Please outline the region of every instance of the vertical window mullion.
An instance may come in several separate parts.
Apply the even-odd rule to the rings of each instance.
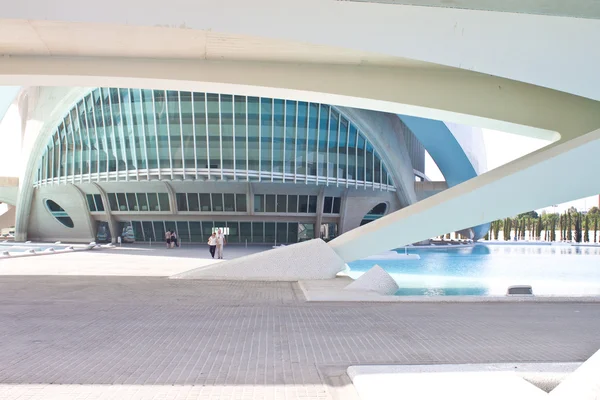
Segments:
[[[295,126],[294,130],[295,134],[294,143],[294,158],[293,162],[294,168],[294,183],[297,183],[297,159],[298,137],[298,131],[299,115],[298,117],[299,109],[299,101],[296,101],[296,109]]]
[[[171,149],[170,130],[169,110],[168,105],[168,94],[166,90],[164,92],[164,105],[165,115],[167,130],[167,136],[169,155],[169,164],[170,168],[171,180],[175,179],[174,178],[172,148]]]
[[[375,186],[374,188],[375,182],[375,149],[373,145],[372,167],[372,183],[371,181],[372,187],[373,192],[375,188]]]
[[[345,176],[346,184],[346,188],[348,188],[349,174],[349,153],[350,133],[350,129],[351,123],[349,119],[347,119],[346,143],[346,172]]]
[[[363,174],[364,182],[364,188],[366,191],[367,181],[367,158],[368,150],[367,152],[368,145],[369,143],[367,138],[365,136],[365,144],[363,161],[364,167],[364,176]]]
[[[148,152],[146,141],[145,119],[143,98],[142,89],[137,89],[139,90],[140,108],[140,118],[142,129],[144,154],[147,174],[147,179],[150,180],[150,170]],[[133,109],[133,102],[132,107]]]
[[[194,94],[192,91],[191,96],[192,118],[192,132],[193,136],[194,154],[194,163],[195,175],[195,179],[198,180],[198,175],[197,154],[196,131],[196,122],[195,105]],[[190,234],[190,241],[191,239],[191,232]]]
[[[338,127],[337,131],[338,131],[337,135],[336,152],[337,163],[336,164],[336,188],[337,186],[338,188],[340,179],[339,174],[340,159],[339,148],[341,132],[341,125],[342,115],[340,112],[338,115]]]
[[[221,173],[221,180],[225,179],[224,178],[223,174],[224,164],[223,162],[224,158],[223,151],[222,130],[222,109],[221,105],[222,99],[221,94],[218,94],[218,102],[219,124],[219,135],[220,157],[220,164],[219,162]]]
[[[285,184],[286,178],[286,145],[287,123],[287,100],[284,100],[283,109],[284,113],[283,130],[283,152],[282,156],[283,160],[283,181]]]
[[[258,169],[259,173],[258,180],[260,183],[262,180],[262,125],[262,99],[260,96],[258,99],[258,115],[259,119],[258,124],[258,133],[259,131],[258,138]]]
[[[136,143],[134,118],[133,117],[134,103],[133,99],[132,90],[128,88],[129,107],[130,115],[130,119],[131,133],[133,153],[135,158],[136,178],[139,176],[139,171],[141,167],[138,161],[137,155],[138,147]],[[145,140],[142,141],[145,142]]]
[[[246,123],[246,173],[247,181],[250,181],[249,176],[249,136],[248,129],[249,131],[248,114],[248,109],[249,111],[248,104],[248,98],[249,97],[245,96],[245,101],[246,111],[245,115]]]
[[[236,118],[235,95],[232,95],[232,116],[233,138],[232,154],[233,160],[233,172],[234,180],[237,181],[237,165],[236,161],[237,156],[236,145]]]
[[[75,107],[75,112],[77,116],[77,118],[79,129],[78,131],[81,149],[80,150],[80,169],[79,173],[80,179],[80,183],[83,183],[83,155],[84,143],[82,133],[81,116],[80,116],[78,104],[76,104]]]
[[[320,134],[320,126],[321,108],[321,104],[318,104],[317,113],[316,140],[317,140],[316,147],[316,185],[318,185],[319,175],[319,159],[320,157],[319,150],[320,142],[319,144]]]
[[[72,111],[70,111],[69,114],[70,122],[69,127],[70,127],[72,143],[73,143],[72,156],[71,182],[74,183],[75,175],[75,146],[76,148],[75,135],[73,129],[73,124]]]
[[[311,103],[307,101],[307,108],[306,129],[306,141],[305,158],[304,162],[305,166],[304,170],[305,172],[305,184],[309,183],[308,182],[308,161],[309,147],[310,125],[310,115]]]
[[[271,182],[275,181],[274,180],[274,145],[275,123],[275,99],[272,99],[271,102],[272,106],[271,115],[272,118],[271,123],[271,168],[270,172],[271,176]]]
[[[115,158],[117,175],[116,176],[116,180],[119,181],[119,154],[116,150],[116,136],[114,130],[114,121],[112,109],[111,92],[110,94],[110,88],[108,89],[109,111],[111,125],[111,130],[112,134],[111,137],[113,152]],[[104,149],[105,149],[107,158],[106,163],[106,181],[109,181],[110,167],[109,169],[110,154],[108,150],[107,135],[108,137],[108,130],[104,123],[105,111],[103,105],[103,94],[101,89],[100,92],[100,101],[102,117],[103,124],[104,130]]]
[[[186,177],[186,164],[185,149],[185,145],[183,131],[183,122],[181,104],[181,100],[180,91],[177,91],[178,97],[178,107],[179,115],[180,131],[181,145],[181,149],[182,153],[181,154],[182,159],[183,175],[184,180]],[[186,196],[186,203],[187,201],[187,194]]]
[[[158,131],[158,123],[156,109],[155,94],[154,90],[151,91],[152,95],[152,102],[154,118],[154,128],[155,142],[157,162],[158,172],[158,176],[160,180],[162,175],[161,171],[160,154],[159,148]]]
[[[124,157],[126,166],[126,181],[130,180],[129,179],[129,174],[128,155],[132,156],[132,161],[137,160],[137,156],[136,152],[135,143],[133,136],[131,137],[131,153],[127,146],[125,139],[127,132],[125,132],[124,116],[122,104],[123,100],[121,97],[121,93],[120,89],[117,89],[119,103],[120,121],[122,134],[121,141],[121,146],[122,150],[121,155]],[[131,134],[133,135],[133,128]],[[137,176],[137,169],[136,174]]]
[[[355,148],[355,187],[357,190],[358,186],[358,151],[359,139],[360,137],[358,128],[356,129]]]
[[[326,183],[327,187],[329,185],[330,165],[329,155],[330,137],[331,112],[331,106],[329,106],[328,109],[328,115],[327,130],[326,151]]]
[[[208,100],[208,97],[206,93],[203,93],[204,97],[205,117],[206,140],[207,152],[207,159],[208,175],[208,179],[212,178],[211,177],[211,167],[210,152],[209,139],[208,118],[208,108],[207,104]]]

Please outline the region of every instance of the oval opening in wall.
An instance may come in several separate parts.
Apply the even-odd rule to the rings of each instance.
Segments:
[[[45,203],[46,207],[53,217],[57,219],[60,223],[69,228],[74,228],[74,223],[70,217],[62,207],[52,200],[46,198]]]

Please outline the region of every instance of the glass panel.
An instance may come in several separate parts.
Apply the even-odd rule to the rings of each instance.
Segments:
[[[373,149],[372,145],[368,142],[367,141],[366,150],[366,180],[367,182],[371,182],[374,178],[373,173],[373,160],[374,162],[373,153]]]
[[[318,159],[318,175],[322,177],[327,176],[327,167],[326,163],[327,159],[327,141],[328,131],[329,111],[329,107],[325,105],[320,106],[319,124]]]
[[[219,104],[219,95],[207,93],[207,117],[209,137],[209,154],[210,168],[219,169],[221,168],[221,154],[220,127]]]
[[[298,242],[298,223],[294,223],[290,222],[289,224],[288,222],[288,237],[287,239],[288,243],[294,243]]]
[[[298,211],[298,196],[296,195],[288,195],[288,205],[287,212],[290,213],[297,213]]]
[[[146,146],[148,157],[148,168],[154,169],[158,167],[158,155],[156,137],[157,134],[155,124],[155,118],[153,98],[153,92],[150,90],[142,90],[143,126],[144,124]]]
[[[264,238],[265,243],[274,243],[275,241],[275,223],[271,222],[265,222],[265,240]]]
[[[298,241],[302,241],[309,240],[315,238],[314,229],[314,224],[298,224]]]
[[[308,114],[308,103],[304,102],[298,102],[297,124],[296,151],[296,173],[302,175],[306,174],[306,168],[307,132],[308,120],[307,122]]]
[[[262,222],[253,222],[252,225],[252,241],[255,243],[264,243],[264,223]]]
[[[234,100],[235,114],[235,149],[236,169],[239,171],[243,171],[247,169],[246,162],[246,148],[247,144],[246,139],[246,98],[243,96],[235,96]],[[241,176],[245,177],[245,172],[237,174]]]
[[[194,168],[196,163],[195,159],[194,150],[195,143],[194,142],[194,125],[192,109],[192,94],[189,92],[179,92],[180,101],[181,119],[181,124],[183,140],[184,164],[185,168]]]
[[[285,195],[277,195],[277,202],[276,211],[279,213],[285,213],[287,210],[287,196]]]
[[[227,226],[229,231],[229,235],[227,237],[227,242],[230,243],[237,243],[240,241],[239,238],[238,222],[227,222]]]
[[[140,211],[149,211],[148,203],[148,199],[147,198],[146,193],[137,193],[137,200]]]
[[[154,90],[155,111],[156,129],[158,137],[159,166],[162,168],[170,168],[170,154],[169,137],[167,129],[167,106],[165,96],[165,92],[161,90]]]
[[[287,223],[283,222],[285,223],[277,223],[276,227],[277,231],[276,230],[277,243],[288,243],[287,238]]]
[[[142,224],[144,234],[146,241],[156,241],[156,238],[154,234],[153,226],[152,222],[148,221],[143,221]],[[160,231],[159,234],[160,236]]]
[[[211,193],[212,205],[212,210],[215,212],[219,212],[223,211],[223,197],[221,193],[213,193],[212,195]]]
[[[111,211],[118,211],[119,209],[115,193],[108,193],[107,195],[108,197]]]
[[[233,125],[233,97],[230,95],[221,95],[221,119],[222,141],[222,149],[223,169],[233,169],[234,152],[233,143],[234,128]]]
[[[235,210],[235,198],[234,194],[225,194],[223,195],[224,199],[224,211],[229,212],[234,212]]]
[[[275,212],[276,208],[276,196],[274,195],[266,195],[266,205],[265,212]]]
[[[349,131],[348,144],[348,156],[347,160],[348,166],[348,179],[356,179],[356,145],[357,131],[356,126],[350,125]]]
[[[130,170],[138,168],[138,154],[139,149],[136,148],[136,142],[133,131],[133,127],[129,89],[119,89],[118,91],[120,103],[122,129],[123,131],[124,151],[127,158],[128,167]]]
[[[190,234],[187,221],[178,221],[177,224],[177,231],[179,238],[180,242],[190,242]]]
[[[340,212],[341,203],[341,199],[340,197],[336,197],[334,198],[333,207],[333,213],[335,214],[339,214]]]
[[[167,106],[170,142],[171,149],[172,163],[172,168],[183,168],[183,153],[181,141],[181,121],[179,111],[179,95],[177,91],[167,91]]]
[[[262,98],[260,103],[261,109],[261,128],[260,132],[261,142],[261,171],[271,171],[271,151],[272,129],[273,124],[272,121],[272,100],[268,99]]]
[[[129,211],[139,211],[139,209],[136,200],[136,194],[134,193],[127,193],[126,196],[127,196],[128,208]]]
[[[255,195],[254,198],[254,212],[263,212],[265,211],[264,204],[264,195]]]
[[[144,237],[142,223],[139,221],[132,221],[132,225],[134,233],[135,240],[138,241],[144,241]]]
[[[105,210],[104,205],[102,200],[102,196],[99,194],[95,194],[94,197],[95,202],[97,211],[102,212],[106,211]]]
[[[324,199],[323,213],[327,213],[328,214],[332,212],[333,200],[333,198],[331,197],[326,196]]]
[[[196,152],[198,168],[208,168],[207,149],[207,134],[205,102],[205,93],[193,93],[194,118],[196,139]]]
[[[86,198],[88,203],[88,207],[89,211],[93,212],[97,211],[93,195],[89,194],[86,194]]]
[[[375,163],[374,170],[374,182],[377,183],[381,183],[381,161],[379,157],[375,151],[374,153],[374,165]]]
[[[190,237],[190,241],[193,242],[203,242],[203,239],[201,227],[201,223],[196,221],[190,221],[189,223]]]
[[[147,169],[146,154],[146,147],[143,123],[144,124],[142,112],[142,100],[140,91],[136,89],[128,89],[130,102],[124,102],[124,108],[127,110],[126,113],[131,116],[131,124],[130,128],[132,132],[135,142],[135,148],[137,160],[136,162],[137,168],[143,169]]]
[[[160,205],[160,210],[163,211],[170,211],[169,198],[168,194],[166,193],[159,193],[158,196],[159,201]]]
[[[338,136],[338,128],[339,116],[336,111],[332,110],[331,112],[330,121],[329,127],[330,127],[328,148],[329,156],[328,176],[331,178],[337,178],[337,167],[338,169],[337,160]]]
[[[165,240],[166,228],[165,229],[163,221],[153,221],[153,225],[157,240],[161,240],[164,244]]]
[[[208,240],[208,237],[212,234],[213,228],[213,222],[211,221],[203,221],[202,224],[202,228],[203,238],[207,240]]]
[[[347,157],[347,152],[346,145],[347,147],[348,125],[348,121],[340,116],[340,127],[338,144],[339,152],[338,178],[346,179]]]
[[[117,199],[119,207],[119,211],[128,211],[127,203],[125,193],[117,193]]]
[[[178,211],[188,211],[187,198],[187,194],[185,193],[176,193],[176,197],[177,207]]]
[[[274,102],[274,127],[273,150],[273,172],[283,173],[284,139],[284,100],[275,99]]]
[[[206,212],[211,212],[212,210],[211,203],[210,194],[200,193],[202,194],[199,194],[200,201],[201,211]]]
[[[187,193],[187,197],[188,209],[190,211],[200,211],[200,207],[199,198],[197,193]],[[210,201],[209,203],[209,208],[210,206]]]
[[[246,195],[244,194],[236,194],[236,211],[239,212],[247,212]]]
[[[357,147],[357,180],[364,181],[365,175],[365,138],[359,135]]]
[[[309,196],[309,203],[308,212],[311,213],[316,213],[317,209],[317,196]]]
[[[241,222],[239,223],[240,227],[240,240],[241,244],[247,242],[245,241],[252,242],[252,227],[250,222]]]
[[[249,158],[248,162],[249,166],[249,170],[258,171],[259,169],[259,105],[258,98],[254,97],[247,97],[248,105],[248,152]]]
[[[300,195],[299,198],[299,212],[302,213],[307,213],[308,211],[308,196],[306,195]]]
[[[149,211],[160,211],[160,209],[158,201],[158,197],[157,193],[149,193],[147,194],[148,200]]]
[[[286,129],[285,134],[286,138],[285,143],[285,173],[289,174],[293,174],[295,171],[295,152],[296,122],[296,101],[286,101],[285,108],[286,106]]]

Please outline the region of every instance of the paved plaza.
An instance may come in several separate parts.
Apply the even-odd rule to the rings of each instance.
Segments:
[[[157,277],[35,276],[1,276],[0,284],[0,399],[92,398],[97,399],[272,399],[322,399],[339,398],[347,383],[342,377],[347,366],[359,364],[402,364],[583,361],[600,348],[600,305],[596,303],[555,303],[451,304],[412,303],[394,304],[340,303],[306,303],[296,283],[230,282],[171,280]]]

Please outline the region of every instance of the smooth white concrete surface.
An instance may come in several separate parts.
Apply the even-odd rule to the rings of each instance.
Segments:
[[[600,350],[582,364],[576,371],[571,374],[550,393],[549,397],[554,400],[569,400],[573,399],[582,400],[596,400],[600,398]]]
[[[294,281],[316,279],[331,279],[339,272],[345,269],[346,265],[326,243],[320,239],[311,240],[250,255],[236,260],[226,261],[214,266],[202,267],[170,277],[174,279],[205,279],[230,280]]]
[[[547,393],[564,382],[582,363],[515,363],[513,364],[461,364],[439,365],[378,365],[350,366],[347,371],[362,399],[389,399],[393,398],[422,399],[456,398],[465,399],[490,399],[548,399]]]
[[[225,57],[236,57],[240,53],[276,56],[285,59],[293,48],[290,42],[309,43],[428,62],[509,78],[593,98],[600,99],[600,81],[596,78],[600,55],[596,50],[600,27],[598,20],[457,9],[314,0],[296,1],[257,0],[247,4],[234,0],[219,1],[203,0],[198,1],[176,0],[169,2],[133,0],[129,1],[107,0],[101,3],[83,3],[76,0],[63,0],[60,7],[49,7],[46,0],[24,0],[3,5],[2,17],[12,21],[2,21],[3,54],[102,55],[108,54],[134,57],[140,53],[153,57],[148,51],[155,43],[161,52],[192,55],[209,59],[219,46],[229,50]],[[284,43],[279,46],[256,48],[257,40],[247,40],[241,43],[223,38],[214,46],[205,45],[206,32],[276,39]],[[141,27],[180,28],[173,33],[154,34],[136,29]],[[193,46],[180,46],[182,33],[198,36],[200,40]],[[335,57],[337,52],[329,52]]]
[[[398,291],[399,287],[393,278],[382,268],[378,265],[373,266],[373,267],[343,289],[353,291],[359,291],[374,292],[383,295],[392,295]]]

